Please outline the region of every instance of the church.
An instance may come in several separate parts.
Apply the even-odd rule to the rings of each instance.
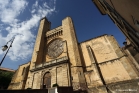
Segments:
[[[59,86],[70,87],[72,86],[74,90],[86,90],[90,93],[107,93],[107,91],[119,91],[125,89],[131,89],[136,91],[139,86],[139,69],[134,65],[137,63],[132,57],[131,61],[131,56],[129,52],[124,50],[124,48],[120,48],[114,36],[105,34],[79,43],[77,39],[72,19],[69,16],[62,20],[62,25],[54,29],[50,29],[51,23],[45,17],[40,20],[40,25],[38,31],[34,48],[31,61],[27,63],[20,65],[16,71],[8,88],[8,89],[12,90],[19,89],[36,89],[51,88],[55,85]],[[123,93],[121,92],[115,92],[118,93]]]

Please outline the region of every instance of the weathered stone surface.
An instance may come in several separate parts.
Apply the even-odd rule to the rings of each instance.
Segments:
[[[66,17],[66,18],[62,20],[62,25],[54,29],[50,30],[50,22],[48,22],[45,18],[41,20],[39,29],[35,44],[34,49],[32,56],[31,63],[26,66],[30,66],[26,80],[26,82],[27,83],[21,82],[23,78],[21,74],[23,69],[23,67],[19,67],[15,76],[13,83],[16,83],[16,86],[23,86],[23,83],[24,83],[25,88],[24,89],[30,88],[35,89],[39,89],[44,87],[44,86],[48,88],[48,86],[52,87],[56,83],[60,86],[73,86],[74,91],[75,90],[80,90],[80,89],[89,91],[87,92],[90,93],[107,93],[107,89],[109,91],[116,91],[113,93],[120,93],[113,89],[116,88],[114,89],[136,88],[131,86],[128,87],[129,82],[127,85],[123,85],[126,81],[128,81],[137,80],[139,75],[137,69],[124,53],[120,48],[117,42],[114,38],[113,36],[105,35],[100,36],[80,43],[77,42],[76,35],[74,29],[73,23],[70,17]],[[51,57],[48,53],[49,45],[53,42],[54,42],[52,46],[54,47],[50,50],[52,51],[50,54],[55,56]],[[54,55],[59,51],[56,49],[61,49],[62,47],[62,51],[60,55],[56,56]],[[58,40],[62,41],[62,44],[58,44],[53,41]],[[15,87],[17,88],[12,87],[9,88],[14,89],[22,89],[18,87]],[[133,84],[133,86],[139,86],[137,84]],[[116,87],[121,86],[118,88]],[[44,85],[47,84],[47,86]],[[22,65],[25,66],[27,65]]]
[[[25,64],[19,66],[19,67],[16,71],[9,86],[8,89],[24,89],[25,87],[26,82],[29,70],[29,68],[30,62]]]

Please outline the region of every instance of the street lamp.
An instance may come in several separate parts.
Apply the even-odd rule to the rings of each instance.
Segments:
[[[11,46],[12,47],[13,40],[14,41],[15,37],[13,37],[11,40],[7,42],[7,44],[3,46],[2,48],[3,51],[6,51],[5,55],[4,56],[2,59],[0,63],[0,67],[3,62]],[[9,47],[7,46],[8,42],[11,42],[11,43]],[[8,50],[7,50],[8,49]],[[7,51],[6,51],[7,50]]]
[[[8,46],[6,45],[4,45],[2,49],[3,51],[7,50]]]

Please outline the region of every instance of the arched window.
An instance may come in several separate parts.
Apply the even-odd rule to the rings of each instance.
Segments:
[[[46,72],[44,75],[43,80],[43,85],[44,87],[42,88],[51,88],[51,76],[50,72]]]

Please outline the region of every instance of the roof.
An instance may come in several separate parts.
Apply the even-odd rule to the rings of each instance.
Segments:
[[[0,70],[12,72],[15,72],[15,70],[7,68],[1,67],[0,66]]]
[[[30,63],[31,61],[28,62],[20,65],[18,66],[20,66]]]
[[[48,18],[44,17],[39,20],[41,20],[45,19],[46,21],[47,19]]]
[[[95,37],[92,38],[81,42],[79,44],[83,43],[84,42],[91,41],[89,40],[95,39],[101,37],[108,35],[109,34],[105,34]],[[111,36],[113,36],[112,34]]]

